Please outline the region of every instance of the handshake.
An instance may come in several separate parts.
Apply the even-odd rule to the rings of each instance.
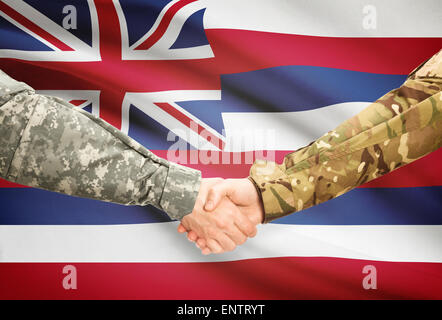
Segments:
[[[200,189],[192,212],[183,218],[178,228],[178,232],[182,233],[186,233],[189,240],[195,242],[197,247],[206,255],[213,253],[221,253],[234,250],[236,246],[244,243],[248,237],[254,237],[257,232],[256,226],[263,221],[264,211],[261,199],[252,181],[248,179],[231,179],[212,178],[208,179],[202,179]]]

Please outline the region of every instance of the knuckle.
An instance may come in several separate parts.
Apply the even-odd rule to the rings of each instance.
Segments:
[[[242,229],[244,233],[248,236],[250,236],[253,232],[253,225],[252,225],[246,221],[242,221],[241,225],[240,223],[241,231]]]
[[[254,230],[255,230],[255,226],[251,223],[248,221],[246,221],[243,226],[245,231],[249,235],[253,234]]]
[[[222,250],[220,246],[218,245],[216,241],[211,240],[209,243],[209,247],[213,253],[218,253]]]
[[[236,247],[237,246],[233,243],[229,243],[226,247],[226,251],[233,251]]]
[[[257,231],[256,227],[254,227],[252,232],[249,237],[253,237],[252,238],[256,236],[257,235]]]
[[[216,217],[216,224],[219,228],[224,229],[228,226],[227,225],[226,221],[222,218],[218,217],[217,219]]]
[[[222,253],[226,251],[223,247],[219,246],[217,249],[216,253],[220,254],[221,253]]]
[[[208,196],[210,197],[214,197],[216,195],[217,189],[218,189],[216,185],[212,185],[214,186],[210,186],[208,190]]]
[[[194,242],[198,237],[198,235],[194,232],[193,231],[189,232],[190,239],[191,238]]]
[[[247,237],[245,236],[240,236],[239,241],[238,239],[238,244],[241,245],[243,244],[247,241]]]
[[[255,233],[255,228],[251,225],[250,224],[247,228],[247,233],[250,237],[251,236]]]

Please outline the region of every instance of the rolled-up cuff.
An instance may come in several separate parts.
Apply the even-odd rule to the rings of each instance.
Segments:
[[[194,207],[201,183],[201,172],[193,169],[172,163],[171,162],[160,203],[162,210],[166,212],[171,219],[181,220],[186,215],[192,212]]]

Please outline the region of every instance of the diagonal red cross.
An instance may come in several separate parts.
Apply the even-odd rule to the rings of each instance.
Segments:
[[[85,62],[69,62],[27,61],[5,58],[0,60],[1,68],[14,77],[29,84],[39,90],[100,90],[100,117],[116,127],[121,128],[122,103],[126,92],[152,92],[172,90],[220,90],[220,74],[214,58],[187,60],[122,60],[122,45],[120,24],[115,7],[111,0],[95,0],[99,27],[99,45],[101,61]],[[53,36],[9,6],[0,1],[0,10],[8,15],[61,50],[72,51],[70,47]],[[170,7],[156,32],[136,49],[144,49],[152,45],[153,41],[159,40],[172,17],[180,8],[196,0],[183,0]],[[200,126],[190,126],[191,119],[183,113],[166,103],[158,103],[156,105],[186,125],[199,133],[204,129]],[[210,142],[222,148],[225,144],[215,136],[210,134],[206,136]]]

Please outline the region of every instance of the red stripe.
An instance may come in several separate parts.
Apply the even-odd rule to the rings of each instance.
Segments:
[[[66,51],[74,51],[74,49],[69,46],[58,39],[39,26],[34,23],[12,8],[3,2],[0,2],[0,10],[6,14],[14,20],[29,30],[36,34],[56,47],[61,50]]]
[[[171,154],[172,158],[168,158],[168,150],[152,150],[156,155],[185,165],[202,171],[203,177],[242,178],[248,176],[250,168],[250,162],[254,162],[255,156],[254,152],[244,153],[240,153],[220,152],[212,151],[208,153],[201,151],[182,152],[182,158],[176,158],[179,154]],[[408,165],[396,170],[391,173],[370,182],[360,187],[380,188],[383,187],[411,187],[442,186],[442,166],[439,165],[442,163],[442,147],[436,151]],[[194,158],[199,161],[209,157],[214,157],[210,159],[217,159],[221,162],[223,158],[229,158],[231,163],[238,157],[245,164],[209,164],[193,163]],[[0,187],[11,188],[23,187],[23,186],[0,179]],[[284,156],[290,151],[275,151],[275,158],[278,163],[282,163]],[[177,159],[185,159],[186,162],[181,161]]]
[[[26,188],[28,187],[20,184],[19,184],[8,181],[1,178],[0,179],[0,188]]]
[[[194,121],[186,115],[175,108],[168,103],[154,103],[161,109],[166,112],[192,130],[193,131],[200,135],[213,145],[220,149],[224,149],[225,143],[220,139],[211,133],[203,127]]]
[[[76,106],[79,106],[84,103],[88,101],[86,100],[72,100],[68,102]]]
[[[137,50],[146,50],[150,48],[163,36],[167,29],[171,21],[174,16],[180,9],[186,5],[198,0],[182,0],[174,4],[167,10],[159,24],[157,28],[150,37],[149,37],[143,42],[134,49]]]
[[[286,65],[303,65],[334,68],[383,74],[408,74],[421,63],[439,51],[442,47],[442,38],[352,38],[330,37],[309,36],[242,30],[218,29],[210,29],[205,31],[219,67],[222,74],[241,72]],[[410,50],[410,48],[419,48],[419,50]]]
[[[213,263],[73,263],[77,270],[77,290],[64,290],[62,286],[63,267],[69,263],[0,263],[0,299],[442,299],[442,263],[419,263],[383,262],[321,257],[308,258],[302,257],[289,258],[272,258]],[[361,282],[366,275],[361,272],[366,265],[373,265],[377,271],[377,290],[365,290]]]
[[[174,161],[202,171],[203,177],[243,178],[249,175],[250,167],[256,157],[254,152],[239,153],[221,152],[211,152],[197,151],[183,152],[181,158],[174,154],[169,157],[167,150],[155,150],[154,153],[163,158],[169,159]],[[366,184],[360,187],[411,187],[442,186],[442,166],[439,165],[442,163],[442,147],[438,150],[414,162]],[[284,156],[291,151],[276,151],[274,155],[276,162],[282,163]],[[209,158],[214,161],[218,160],[220,164],[213,164],[207,165],[199,163],[195,164],[195,159],[203,160]],[[235,158],[239,157],[242,164],[222,164],[223,157],[230,159],[230,163],[233,163]],[[257,158],[262,158],[259,154]],[[182,158],[185,162],[181,161]]]
[[[23,81],[40,90],[99,90],[112,91],[139,92],[150,92],[170,90],[220,90],[220,74],[235,73],[287,65],[307,65],[386,74],[407,74],[423,61],[442,48],[442,38],[332,38],[290,35],[238,30],[217,30],[205,30],[216,57],[209,59],[159,61],[153,60],[138,61],[132,60],[101,62],[64,62],[26,61],[10,59],[0,59],[0,68],[16,79]],[[408,49],[418,47],[418,51]],[[316,52],[327,52],[321,55]],[[369,49],[369,44],[375,47]]]

